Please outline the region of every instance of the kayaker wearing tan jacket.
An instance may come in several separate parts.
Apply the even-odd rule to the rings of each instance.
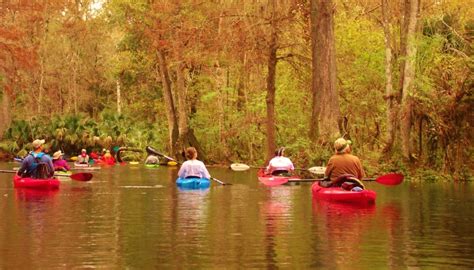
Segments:
[[[349,174],[354,176],[361,181],[365,174],[360,159],[356,156],[351,154],[351,141],[343,138],[338,138],[334,143],[334,148],[336,153],[330,158],[326,167],[325,174],[325,178],[330,178],[332,185],[338,185],[337,181],[340,176]]]

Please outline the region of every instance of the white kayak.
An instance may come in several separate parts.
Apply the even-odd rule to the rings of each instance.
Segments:
[[[324,175],[326,168],[327,167],[319,166],[314,166],[316,167],[312,167],[308,169],[307,170],[311,173],[317,175]]]
[[[230,165],[231,169],[234,171],[244,171],[250,169],[250,166],[246,165],[247,164],[238,163],[234,163]]]

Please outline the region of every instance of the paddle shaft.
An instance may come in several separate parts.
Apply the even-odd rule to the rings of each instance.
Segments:
[[[211,177],[212,180],[222,185],[231,185],[231,183],[226,183],[219,180],[213,177]]]
[[[58,177],[69,177],[74,180],[83,181],[88,181],[92,178],[92,174],[88,173],[77,173],[75,174],[68,175],[60,174],[54,174],[54,176]],[[0,173],[15,173],[15,174],[19,171],[13,170],[0,170]]]
[[[290,182],[312,182],[321,181],[325,180],[325,178],[307,179],[296,179],[298,178],[291,179],[291,178],[287,181]],[[376,181],[376,179],[374,178],[363,178],[362,181]]]

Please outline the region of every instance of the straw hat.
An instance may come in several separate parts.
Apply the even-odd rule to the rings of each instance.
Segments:
[[[33,141],[32,144],[34,149],[37,149],[45,143],[45,140],[37,139]]]
[[[65,154],[61,152],[61,150],[57,151],[53,154],[53,159],[58,159]]]

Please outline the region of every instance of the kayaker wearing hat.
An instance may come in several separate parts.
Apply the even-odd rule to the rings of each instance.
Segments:
[[[54,168],[50,157],[43,152],[45,140],[36,139],[32,142],[33,150],[23,159],[21,167],[18,171],[18,175],[24,177],[28,177],[40,179],[46,179],[52,177],[54,174]]]
[[[365,175],[360,159],[356,156],[351,154],[351,146],[352,142],[343,138],[338,138],[334,143],[335,154],[330,158],[326,167],[325,174],[325,178],[330,178],[330,184],[333,186],[337,186],[341,184],[340,182],[344,181],[344,179],[340,179],[340,176],[347,175],[351,175],[361,180]]]
[[[80,154],[77,159],[77,163],[82,164],[88,164],[89,160],[89,155],[88,157],[86,149],[82,149]]]
[[[53,154],[53,160],[54,170],[57,171],[68,171],[70,170],[70,166],[68,165],[67,161],[62,158],[64,154],[61,150],[59,150]]]

